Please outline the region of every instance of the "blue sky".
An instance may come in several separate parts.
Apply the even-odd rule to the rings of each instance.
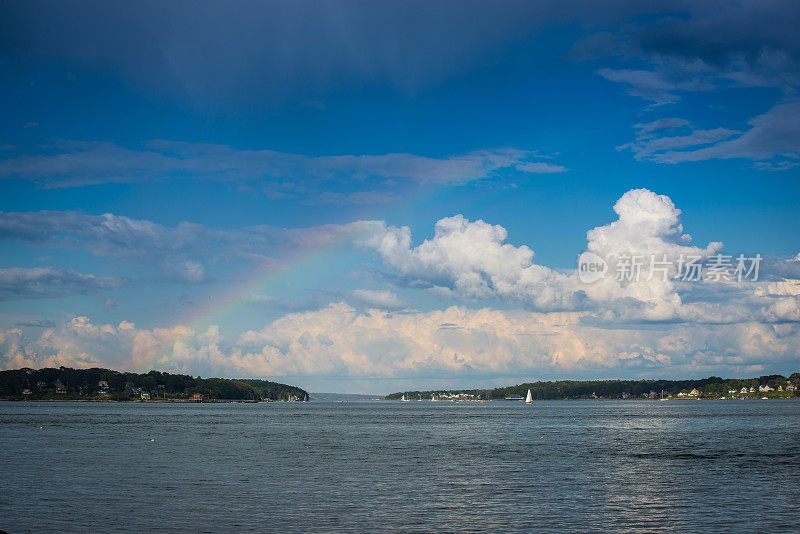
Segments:
[[[399,388],[501,384],[532,378],[740,375],[796,371],[798,324],[800,121],[799,9],[790,2],[612,4],[537,2],[409,2],[237,3],[235,8],[213,3],[1,2],[0,7],[0,216],[0,361],[4,366],[93,365],[142,370],[159,369],[225,376],[266,376],[321,390],[385,392]],[[576,257],[584,251],[679,253],[688,245],[705,253],[764,255],[763,279],[748,285],[619,285],[601,290],[574,286]]]

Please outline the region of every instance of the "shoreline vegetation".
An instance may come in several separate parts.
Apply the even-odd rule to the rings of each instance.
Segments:
[[[61,368],[25,369],[0,371],[0,400],[21,401],[94,401],[117,402],[244,402],[307,401],[309,397],[308,392],[299,387],[258,379],[234,379],[193,377],[188,375],[154,371],[145,374],[122,372],[102,368],[81,369]]]
[[[529,389],[534,401],[539,400],[652,399],[678,400],[687,399],[751,399],[800,398],[800,373],[795,372],[788,377],[780,375],[767,375],[756,378],[734,379],[725,379],[713,376],[708,378],[695,380],[638,380],[542,381],[489,389],[457,389],[395,392],[385,396],[385,400],[493,401],[498,400],[523,401]]]

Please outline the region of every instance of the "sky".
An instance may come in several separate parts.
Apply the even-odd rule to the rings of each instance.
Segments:
[[[201,376],[268,378],[318,391],[377,394],[412,389],[487,387],[550,379],[744,377],[800,371],[800,21],[800,5],[790,1],[538,2],[359,2],[14,2],[0,0],[0,368],[63,366],[178,372]],[[587,282],[582,259],[593,258],[604,270],[601,278]],[[686,275],[689,257],[702,272],[698,280]]]

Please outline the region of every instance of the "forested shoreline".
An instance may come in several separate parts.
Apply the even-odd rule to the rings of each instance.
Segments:
[[[26,368],[15,370],[0,371],[0,400],[97,400],[120,401],[204,401],[231,400],[255,402],[260,401],[273,401],[308,400],[308,393],[299,387],[258,379],[201,378],[188,375],[154,371],[142,374],[98,368],[80,369],[62,367],[37,369]]]
[[[800,386],[800,373],[794,373],[787,377],[780,375],[767,375],[755,378],[729,379],[714,377],[692,380],[637,380],[541,381],[489,389],[459,389],[445,390],[403,391],[390,394],[384,398],[388,400],[397,400],[405,396],[407,400],[453,399],[498,400],[523,398],[529,389],[534,400],[624,398],[656,398],[667,397],[719,398],[726,397],[744,398],[755,397],[797,397]]]

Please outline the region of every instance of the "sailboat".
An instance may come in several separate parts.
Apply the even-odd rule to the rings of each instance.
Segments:
[[[436,401],[436,399],[434,395],[432,393],[431,400],[432,401]]]
[[[533,402],[532,394],[530,389],[528,389],[527,394],[525,401],[526,404],[532,404]]]
[[[404,393],[401,399],[401,401],[406,402],[410,401],[409,400],[406,396],[405,393]]]

